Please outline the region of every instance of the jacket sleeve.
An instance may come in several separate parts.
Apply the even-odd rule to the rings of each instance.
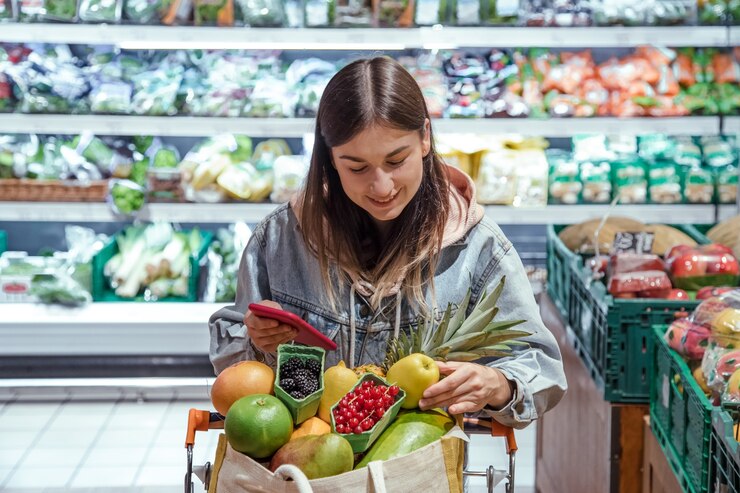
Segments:
[[[234,305],[224,307],[212,315],[209,321],[210,339],[210,359],[216,375],[234,363],[245,360],[257,360],[274,367],[274,356],[258,349],[252,344],[243,321],[249,304],[271,298],[270,292],[263,230],[259,227],[250,239],[243,253],[238,273],[236,296]]]
[[[484,283],[487,292],[491,292],[498,284],[502,276],[506,276],[505,286],[497,305],[500,310],[495,320],[527,320],[518,327],[532,334],[521,340],[528,343],[529,347],[515,347],[512,356],[489,361],[487,365],[499,369],[507,378],[515,383],[516,389],[512,401],[499,410],[485,408],[486,413],[504,425],[516,428],[523,428],[559,402],[567,389],[567,384],[559,348],[554,337],[544,324],[530,284],[519,256],[513,247],[509,247],[500,259],[497,265],[492,265]]]

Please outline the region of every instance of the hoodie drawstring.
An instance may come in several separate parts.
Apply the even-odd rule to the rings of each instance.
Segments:
[[[350,343],[348,367],[353,368],[355,364],[356,328],[355,301],[355,296],[356,290],[353,282],[350,289]],[[400,334],[401,312],[401,308],[402,294],[400,290],[396,294],[396,301],[393,337],[397,339]]]

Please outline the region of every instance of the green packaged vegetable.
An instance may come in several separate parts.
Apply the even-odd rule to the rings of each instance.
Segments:
[[[159,23],[168,13],[173,3],[173,0],[126,0],[123,11],[126,19],[137,24],[150,24]]]
[[[21,21],[28,22],[37,22],[47,20],[66,22],[71,22],[75,21],[77,12],[77,4],[76,0],[18,0],[19,4],[19,16]]]
[[[145,190],[140,186],[129,180],[111,180],[109,184],[109,203],[116,214],[124,216],[129,216],[133,215],[141,209],[145,202]]]
[[[234,7],[233,0],[193,0],[194,8],[194,19],[195,25],[202,26],[233,26],[234,22]]]
[[[612,163],[612,178],[614,193],[619,195],[619,202],[623,204],[636,204],[645,203],[647,198],[647,190],[648,184],[646,174],[646,167],[644,162],[638,158],[628,158]]]
[[[677,149],[676,141],[671,137],[660,134],[652,134],[639,137],[638,142],[638,152],[641,157],[648,161],[671,160],[675,157]]]
[[[690,138],[684,138],[679,140],[678,139],[674,161],[678,164],[683,166],[696,167],[701,166],[702,162],[702,155],[701,148]]]
[[[556,151],[549,151],[547,155],[549,167],[549,191],[550,203],[557,204],[574,204],[578,203],[582,189],[582,185],[579,173],[579,166],[572,158],[569,153],[565,153]]]
[[[680,204],[683,200],[681,186],[681,179],[677,167],[673,161],[656,161],[650,165],[648,174],[649,182],[648,194],[650,202],[661,204]]]
[[[240,13],[240,18],[244,25],[252,27],[283,27],[286,23],[286,14],[281,0],[236,0]]]
[[[377,7],[377,19],[378,27],[409,27],[413,21],[408,0],[379,0]]]
[[[180,161],[180,155],[176,148],[170,146],[162,147],[155,152],[152,158],[151,163],[152,167],[157,168],[176,168]]]
[[[609,203],[611,200],[612,187],[611,180],[611,164],[605,161],[601,162],[595,162],[588,161],[580,163],[580,174],[583,185],[582,196],[583,203]]]
[[[79,17],[81,21],[93,23],[116,23],[120,22],[122,13],[123,0],[79,0]]]
[[[478,26],[482,24],[481,11],[483,2],[480,0],[452,0],[452,23],[458,25]]]
[[[734,163],[736,158],[731,143],[719,137],[705,137],[701,139],[702,149],[704,157],[704,162],[711,167],[722,167],[730,165]]]
[[[738,167],[734,165],[730,165],[721,167],[716,170],[717,176],[717,193],[719,203],[726,204],[731,204],[736,202],[738,195]]]
[[[684,194],[687,202],[697,204],[711,204],[714,196],[714,179],[710,171],[697,165],[694,165],[686,169],[684,180]]]
[[[307,27],[329,27],[334,24],[336,4],[334,0],[305,0],[304,5],[304,25]]]
[[[414,20],[416,25],[421,26],[440,24],[444,24],[448,22],[448,0],[417,0],[415,3],[415,11]]]

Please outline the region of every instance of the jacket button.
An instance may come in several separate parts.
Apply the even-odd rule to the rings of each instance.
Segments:
[[[360,309],[360,316],[363,317],[368,317],[370,314],[370,309],[367,305],[363,305]]]

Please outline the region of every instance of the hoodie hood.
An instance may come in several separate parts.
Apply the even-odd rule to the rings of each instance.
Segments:
[[[448,165],[447,168],[450,186],[449,191],[450,207],[442,241],[442,249],[460,240],[476,225],[480,222],[484,214],[484,208],[476,202],[476,194],[474,182],[469,176],[460,170]],[[369,297],[374,293],[375,287],[370,283],[352,273],[347,272],[353,282],[354,290],[364,296]],[[290,200],[291,209],[300,224],[301,206],[301,196],[300,192],[293,195]],[[389,295],[395,295],[400,291],[405,275],[405,271],[390,291]]]

